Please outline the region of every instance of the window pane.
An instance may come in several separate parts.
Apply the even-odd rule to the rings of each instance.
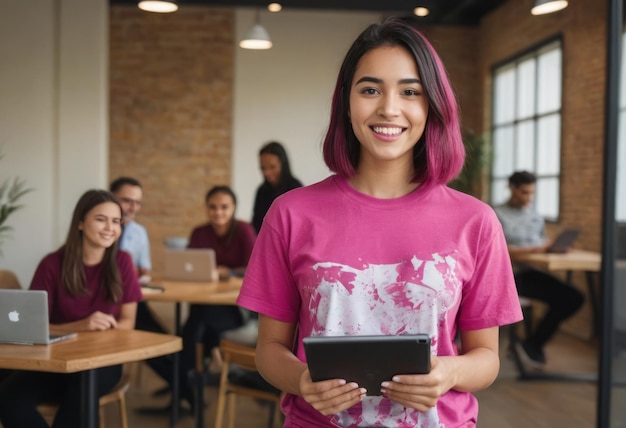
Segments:
[[[491,186],[491,205],[495,206],[503,204],[507,201],[509,196],[508,181],[508,177],[503,179],[493,179]]]
[[[626,222],[626,111],[622,110],[619,115],[618,136],[618,151],[617,170],[616,193],[616,220],[619,222]],[[621,86],[626,86],[626,83]]]
[[[518,67],[517,114],[517,118],[520,119],[527,118],[533,115],[535,111],[535,82],[536,62],[534,58],[531,58],[520,63]]]
[[[561,88],[562,84],[561,79],[562,68],[561,63],[561,48],[551,50],[542,54],[538,58],[538,86],[537,90],[538,98],[538,114],[542,114],[559,110],[561,106]]]
[[[508,176],[513,171],[514,165],[513,159],[514,151],[513,146],[514,138],[512,125],[506,127],[498,128],[494,131],[493,140],[494,153],[493,160],[493,175],[497,177]]]
[[[624,33],[622,37],[622,65],[620,69],[620,74],[621,72],[620,79],[620,104],[619,102],[620,107],[626,107],[626,64],[624,64],[626,57],[626,33]],[[621,123],[620,128],[621,130]]]
[[[538,153],[537,160],[537,167],[536,172],[540,175],[558,175],[560,171],[560,114],[556,114],[544,117],[538,119],[537,146]]]
[[[537,212],[544,217],[550,220],[558,220],[559,204],[559,178],[538,178],[537,182],[535,202],[536,204]]]
[[[497,70],[495,75],[494,108],[494,125],[497,125],[513,121],[514,120],[515,94],[515,70],[513,66],[510,66],[503,69]]]
[[[533,171],[535,162],[535,148],[534,142],[535,138],[534,131],[534,122],[529,120],[519,123],[516,128],[516,147],[515,170],[522,170]]]

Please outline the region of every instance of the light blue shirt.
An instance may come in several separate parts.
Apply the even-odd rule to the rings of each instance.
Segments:
[[[496,214],[502,225],[507,244],[522,247],[537,247],[542,245],[546,242],[545,227],[544,219],[532,207],[516,208],[505,204],[494,208]]]
[[[124,231],[120,243],[120,249],[127,252],[131,255],[134,265],[138,268],[149,270],[151,269],[150,249],[148,235],[146,229],[141,225],[133,221],[124,226]]]

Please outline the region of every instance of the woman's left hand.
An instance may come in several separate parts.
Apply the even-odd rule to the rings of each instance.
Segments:
[[[431,356],[431,370],[429,374],[409,375],[400,375],[394,376],[393,381],[383,382],[382,392],[384,397],[394,401],[408,408],[413,408],[421,412],[425,412],[434,407],[440,397],[453,387],[455,383],[451,374],[452,370],[448,365],[449,361],[447,357],[441,357]]]

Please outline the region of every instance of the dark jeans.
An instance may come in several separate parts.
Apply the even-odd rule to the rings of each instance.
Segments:
[[[240,327],[243,322],[240,310],[237,306],[223,305],[200,305],[192,304],[190,308],[190,312],[182,333],[183,349],[180,354],[179,375],[179,384],[181,388],[181,397],[191,401],[193,394],[188,382],[188,373],[196,367],[196,344],[202,342],[206,356],[210,353],[211,349],[219,345],[220,338],[225,331]],[[161,377],[171,385],[173,368],[171,359],[158,358],[149,361],[151,368]]]
[[[545,303],[548,305],[548,309],[543,319],[541,319],[528,340],[529,343],[540,349],[549,341],[556,332],[561,322],[565,320],[575,313],[582,305],[584,301],[584,297],[582,293],[572,286],[561,281],[553,276],[538,270],[529,269],[515,274],[515,279],[518,292],[520,296],[536,299]]]
[[[63,374],[26,371],[13,371],[0,385],[0,420],[5,428],[48,428],[48,424],[37,410],[37,405],[44,403],[56,403],[60,405],[51,428],[80,428],[81,382],[81,373]],[[97,398],[109,392],[120,380],[122,373],[122,366],[117,365],[96,370],[97,388]],[[97,400],[94,407],[99,408],[99,404]]]

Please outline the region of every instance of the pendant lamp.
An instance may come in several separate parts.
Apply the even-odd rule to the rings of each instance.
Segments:
[[[550,13],[558,11],[563,9],[568,6],[568,0],[535,0],[535,4],[531,11],[531,15],[541,15]]]
[[[239,43],[239,47],[246,49],[262,50],[266,49],[270,49],[273,45],[269,35],[267,31],[264,27],[260,25],[259,18],[259,11],[257,10],[256,14],[255,25],[250,29]]]
[[[174,0],[140,0],[138,4],[139,9],[150,12],[165,13],[169,13],[174,12],[178,10],[178,6]]]

